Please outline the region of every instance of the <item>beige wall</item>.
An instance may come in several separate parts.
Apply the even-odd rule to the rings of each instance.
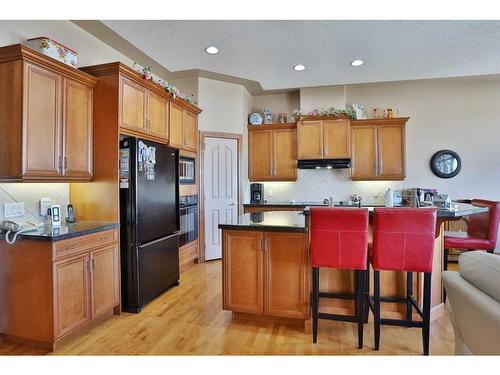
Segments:
[[[322,108],[327,109],[331,107],[334,107],[338,109],[344,109],[346,101],[345,96],[345,87],[340,85],[341,86],[329,86],[310,88],[300,88],[300,108],[302,112],[309,112],[315,109],[320,109]]]
[[[277,122],[279,112],[287,113],[287,120],[292,122],[291,115],[294,110],[300,110],[300,93],[297,89],[297,91],[288,93],[279,94],[263,95],[253,96],[252,112],[257,112],[262,114],[262,110],[266,108],[271,108],[273,112],[273,121]]]
[[[198,104],[203,110],[199,117],[199,131],[223,132],[239,134],[243,134],[243,142],[241,184],[242,191],[247,201],[249,195],[248,180],[248,149],[247,118],[252,109],[252,98],[247,89],[240,85],[203,78],[199,78],[198,83]]]

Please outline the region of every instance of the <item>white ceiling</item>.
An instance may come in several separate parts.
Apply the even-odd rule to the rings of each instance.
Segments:
[[[121,21],[102,21],[108,27],[172,72],[195,69],[203,70],[259,82],[264,90],[283,89],[328,85],[493,74],[500,73],[500,21],[173,21],[169,20],[153,21]],[[217,55],[207,55],[204,50],[209,45],[216,45],[222,51]],[[351,61],[358,58],[366,63],[358,69],[350,65]],[[303,64],[307,69],[302,72],[296,72],[292,69],[295,64]]]

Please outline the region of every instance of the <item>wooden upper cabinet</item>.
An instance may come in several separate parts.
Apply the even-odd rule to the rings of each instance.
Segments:
[[[351,131],[352,143],[351,176],[352,180],[403,180],[405,177],[405,124],[409,118],[394,118],[392,119],[360,120],[354,121]]]
[[[378,174],[380,178],[393,179],[403,179],[405,176],[405,128],[401,125],[382,125],[377,128],[378,150]]]
[[[268,180],[273,178],[273,130],[257,130],[255,131],[249,131],[249,177],[250,181]]]
[[[121,91],[121,101],[120,105],[121,119],[120,127],[127,128],[134,130],[145,131],[147,127],[146,123],[147,119],[147,97],[148,93],[146,88],[125,77],[121,77],[120,89]]]
[[[61,142],[62,132],[61,124],[63,107],[62,96],[62,87],[63,79],[61,75],[36,65],[27,63],[24,72],[23,115],[23,176],[30,177],[57,177],[61,174],[62,158]]]
[[[265,304],[264,314],[269,315],[297,318],[307,318],[309,314],[309,258],[306,233],[287,233],[267,232],[265,235],[265,283]]]
[[[119,282],[120,278],[119,274],[120,270],[119,261],[119,248],[117,243],[91,252],[90,257],[92,271],[91,275],[91,295],[92,319],[93,319],[112,309],[119,304],[120,290]]]
[[[300,160],[350,158],[350,119],[325,119],[323,120],[304,120],[297,123],[297,158]]]
[[[274,168],[274,177],[285,179],[295,180],[297,177],[297,162],[296,149],[297,151],[296,142],[297,134],[295,129],[282,129],[273,131],[273,148],[274,156],[273,154]]]
[[[184,137],[184,149],[192,151],[196,151],[197,147],[197,116],[185,110],[184,113],[183,127],[184,127],[183,133]]]
[[[91,320],[91,316],[89,296],[90,276],[91,269],[90,258],[88,254],[84,254],[77,257],[64,260],[54,263],[53,267],[54,291],[53,289],[54,301],[54,332],[55,338],[59,338]]]
[[[323,123],[323,158],[328,159],[350,158],[351,154],[350,149],[350,120],[342,119],[337,120],[325,120]]]
[[[171,101],[170,106],[170,145],[174,147],[180,148],[184,148],[184,124],[183,126],[184,120],[184,109]]]
[[[149,133],[154,136],[164,139],[166,141],[168,141],[169,114],[169,102],[166,98],[155,93],[150,91],[148,94],[148,104],[149,116],[147,124]]]
[[[92,163],[93,89],[97,82],[95,78],[87,74],[21,45],[15,45],[0,48],[0,94],[0,106],[1,110],[0,121],[0,132],[2,136],[0,143],[0,180],[35,180],[40,181],[69,180],[89,180],[92,176]]]
[[[64,94],[65,102],[63,118],[64,129],[63,136],[63,148],[64,152],[63,165],[63,172],[64,176],[86,177],[90,178],[92,175],[92,163],[93,159],[92,154],[92,100],[93,90],[89,87],[72,80],[64,79]]]
[[[223,308],[227,310],[242,312],[262,314],[264,310],[263,285],[264,278],[263,261],[263,233],[256,231],[238,231],[225,231],[223,239],[223,266],[224,270],[223,275]]]
[[[377,159],[377,149],[376,145],[377,141],[376,139],[377,135],[375,126],[357,126],[352,128],[352,147],[351,170],[351,179],[368,179],[376,177]]]
[[[319,121],[302,121],[297,123],[297,157],[299,160],[316,159],[321,159],[323,156],[323,130],[322,121],[318,120]]]
[[[297,135],[295,126],[291,125],[261,125],[257,127],[249,125],[249,177],[250,181],[292,181],[297,179],[297,159],[296,155],[297,143]]]

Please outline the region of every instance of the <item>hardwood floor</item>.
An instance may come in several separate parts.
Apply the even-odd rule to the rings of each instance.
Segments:
[[[321,320],[317,344],[312,344],[310,335],[298,328],[268,324],[233,321],[230,312],[221,310],[221,261],[198,264],[181,275],[181,285],[168,291],[145,308],[141,314],[125,314],[113,317],[88,333],[55,353],[57,355],[133,355],[137,354],[160,355],[177,355],[194,354],[198,355],[237,354],[285,355],[289,354],[316,355],[417,355],[422,353],[421,330],[398,327],[383,326],[381,333],[381,349],[378,353],[373,350],[373,327],[371,323],[365,325],[365,349],[357,350],[356,324]],[[431,355],[449,355],[454,353],[454,339],[452,327],[448,314],[431,323]],[[7,343],[0,343],[0,354],[47,354],[38,349]]]

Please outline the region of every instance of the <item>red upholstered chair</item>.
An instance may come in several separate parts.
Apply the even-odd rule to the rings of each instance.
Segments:
[[[368,223],[368,210],[356,208],[310,208],[311,218],[310,226],[311,234],[312,271],[313,293],[312,304],[313,326],[313,342],[316,343],[318,330],[318,319],[327,319],[354,322],[358,323],[358,347],[362,349],[363,343],[364,302],[367,297],[365,288],[367,269]],[[356,283],[355,294],[344,294],[319,291],[319,267],[354,270]],[[323,313],[319,313],[319,297],[331,298],[353,299],[355,303],[355,311],[354,316]]]
[[[375,336],[375,350],[379,350],[380,338],[380,324],[397,325],[411,327],[422,327],[422,333],[424,354],[428,356],[429,350],[430,318],[431,278],[436,220],[436,208],[382,208],[374,210],[374,216],[373,241],[371,257],[371,261],[374,271],[374,296],[369,298],[369,303],[374,315]],[[385,270],[407,272],[407,293],[406,298],[390,297],[380,297],[380,272]],[[406,319],[382,319],[380,315],[380,301],[387,302],[406,303]],[[420,307],[413,296],[413,272],[424,272],[424,285],[423,308]],[[413,321],[412,316],[413,307],[423,320],[421,321]]]
[[[483,213],[470,216],[467,223],[467,232],[457,232],[445,231],[444,236],[444,245],[445,251],[443,268],[447,271],[448,265],[449,248],[453,248],[463,250],[484,250],[493,253],[496,246],[497,240],[500,217],[500,202],[477,199],[473,199],[471,202],[472,205],[480,207],[489,207],[488,212]]]

